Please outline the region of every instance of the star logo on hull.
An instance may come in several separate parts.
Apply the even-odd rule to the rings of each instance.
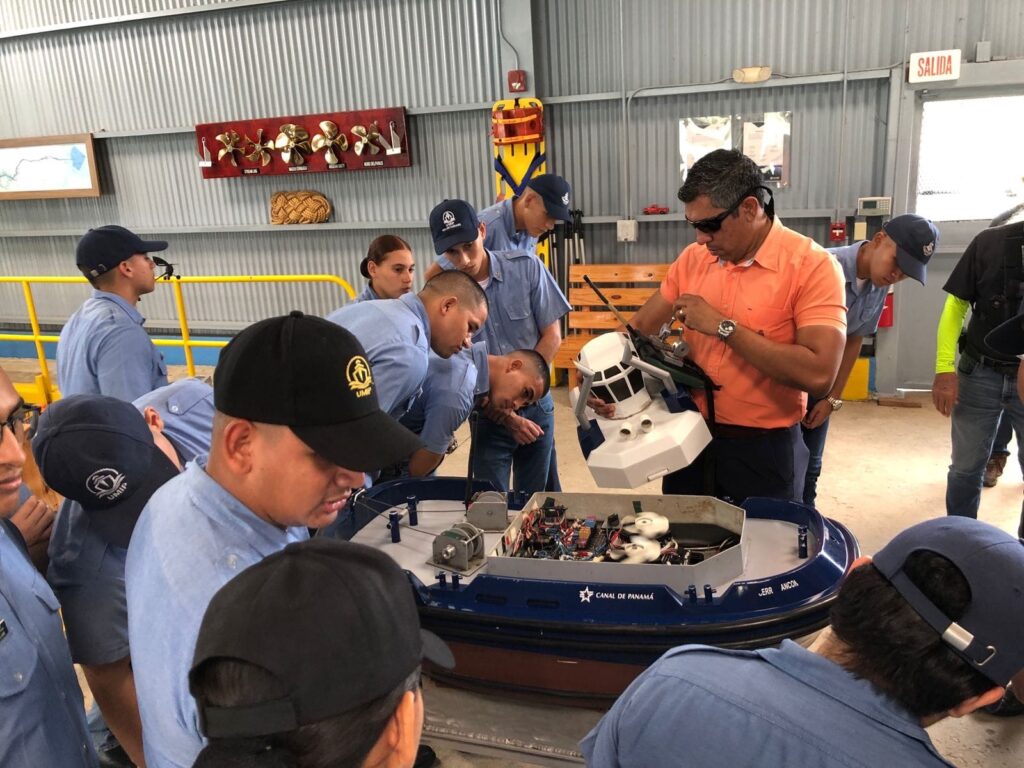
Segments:
[[[590,603],[592,597],[594,593],[588,586],[579,592],[579,595],[581,603],[585,602]]]

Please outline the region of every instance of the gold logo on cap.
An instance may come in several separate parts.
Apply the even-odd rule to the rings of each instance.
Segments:
[[[365,357],[358,355],[350,360],[346,368],[346,377],[349,388],[356,393],[356,397],[364,397],[372,393],[373,380],[370,366]]]

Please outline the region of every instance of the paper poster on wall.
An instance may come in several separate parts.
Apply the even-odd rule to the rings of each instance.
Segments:
[[[685,179],[690,168],[705,155],[714,150],[732,148],[732,116],[709,116],[708,117],[684,118],[680,120],[679,150],[680,154],[680,173],[681,181]]]
[[[766,112],[762,121],[743,121],[743,138],[742,151],[759,166],[764,182],[774,184],[781,188],[789,185],[790,166],[789,159],[789,146],[792,112]]]

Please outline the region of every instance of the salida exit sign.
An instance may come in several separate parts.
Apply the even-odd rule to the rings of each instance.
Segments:
[[[960,75],[961,53],[959,49],[950,50],[915,53],[910,56],[908,82],[915,83],[948,80],[957,80]]]

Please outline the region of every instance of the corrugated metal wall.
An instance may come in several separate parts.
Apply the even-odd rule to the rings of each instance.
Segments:
[[[836,82],[633,99],[629,137],[622,141],[622,102],[597,96],[642,88],[723,81],[737,65],[770,64],[776,73],[803,77],[843,71],[846,45],[848,70],[883,70],[902,60],[905,51],[960,47],[970,60],[975,42],[986,35],[995,57],[1024,57],[1024,4],[1016,0],[712,0],[624,2],[625,26],[621,28],[619,0],[354,0],[298,0],[234,6],[222,0],[37,0],[0,0],[0,137],[34,136],[87,131],[133,134],[96,141],[104,196],[95,200],[19,201],[0,204],[0,270],[8,274],[69,273],[76,235],[95,224],[117,222],[172,241],[171,258],[191,274],[329,271],[361,285],[355,266],[372,236],[396,227],[414,246],[421,269],[432,259],[424,220],[432,205],[446,196],[462,196],[482,206],[492,193],[487,109],[478,107],[504,95],[497,15],[532,13],[535,70],[529,78],[540,98],[553,98],[547,109],[549,166],[574,182],[577,204],[591,217],[624,215],[624,158],[635,213],[649,202],[665,203],[678,212],[678,120],[691,115],[738,114],[756,119],[765,111],[793,111],[792,180],[777,196],[780,211],[850,209],[858,196],[883,193],[889,80],[885,77],[848,81],[842,185],[835,200],[842,85]],[[409,108],[413,167],[397,171],[205,181],[199,177],[191,134],[172,131],[213,120],[403,104]],[[197,326],[230,328],[292,306],[326,312],[337,300],[332,288],[189,288]],[[612,224],[593,224],[586,232],[593,261],[668,261],[693,237],[680,221],[643,222],[638,243],[628,247],[616,243]],[[264,226],[273,190],[316,188],[333,200],[336,223],[352,225],[318,231],[216,231]],[[40,289],[40,310],[57,323],[81,301],[81,288]],[[143,304],[154,326],[169,325],[173,316],[168,299],[157,294]],[[0,290],[0,321],[23,319],[19,291]],[[826,218],[786,220],[821,241],[827,234]],[[16,33],[54,25],[70,27],[24,35]],[[168,14],[107,23],[117,16]],[[620,40],[624,48],[625,78],[620,68]]]

